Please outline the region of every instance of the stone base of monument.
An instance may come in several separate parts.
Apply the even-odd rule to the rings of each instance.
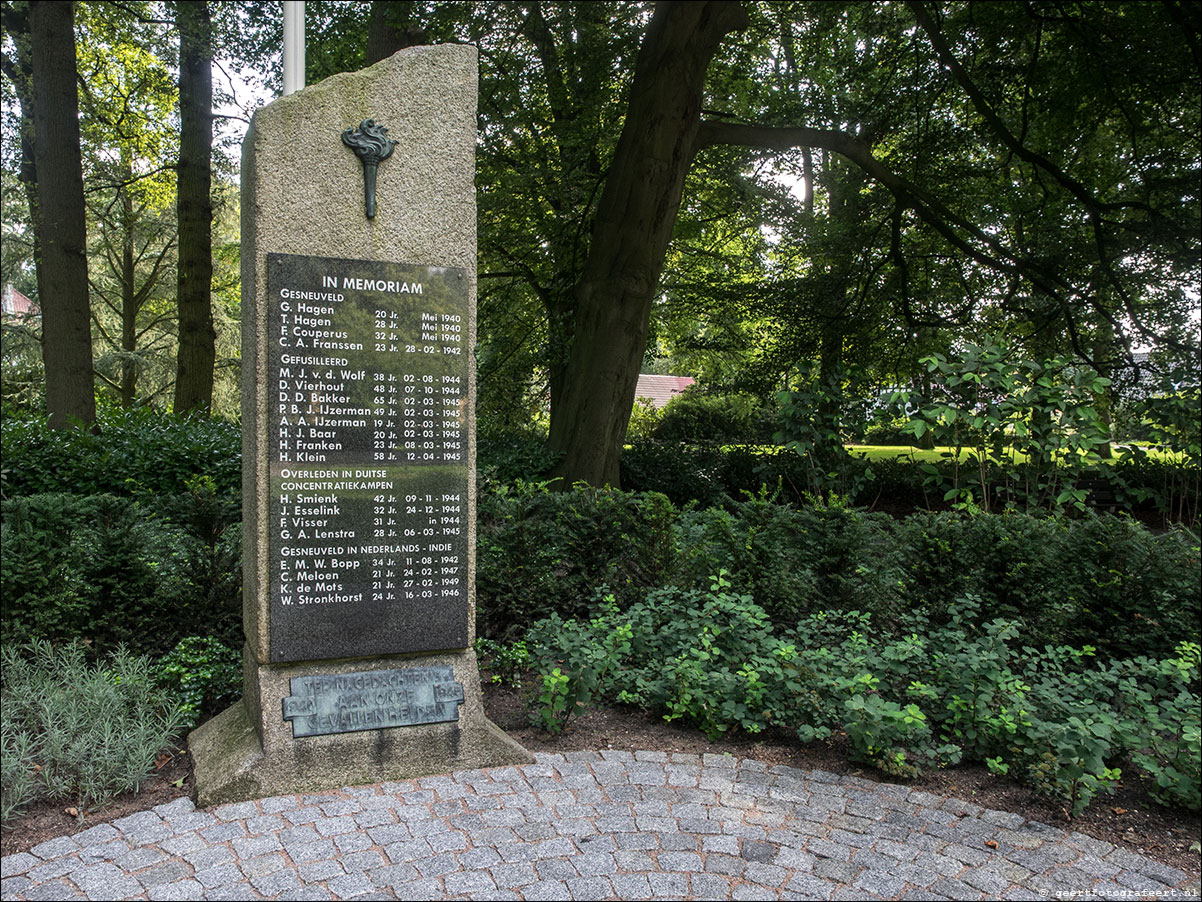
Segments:
[[[190,733],[187,741],[194,760],[196,804],[206,806],[293,793],[316,791],[461,770],[532,762],[530,754],[485,717],[475,652],[469,649],[440,655],[404,656],[280,665],[255,665],[251,653],[244,684],[259,694],[247,697]],[[313,695],[297,695],[313,689],[314,680],[335,686],[333,714],[311,716],[309,730],[331,728],[350,731],[304,735],[296,710],[312,709]],[[454,675],[452,681],[431,685],[445,700],[415,699],[412,685],[398,690],[410,699],[397,705],[398,689],[387,686],[414,673]],[[409,719],[458,715],[452,720],[370,728],[381,717],[395,717],[399,707]]]

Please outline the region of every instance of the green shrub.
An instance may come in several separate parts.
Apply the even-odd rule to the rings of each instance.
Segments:
[[[99,410],[95,431],[49,429],[45,416],[7,411],[0,425],[0,447],[5,469],[4,493],[6,497],[63,492],[79,494],[182,493],[189,479],[201,473],[212,478],[219,494],[237,497],[241,486],[241,429],[237,424],[206,418],[179,418],[151,407]]]
[[[625,448],[621,460],[623,487],[632,492],[656,492],[664,495],[675,505],[682,506],[692,503],[705,507],[721,504],[726,498],[728,487],[725,483],[723,469],[728,454],[717,447],[640,440]]]
[[[148,659],[119,651],[101,664],[89,666],[79,645],[54,648],[46,641],[27,647],[6,646],[0,654],[3,666],[1,714],[7,761],[10,750],[15,756],[11,767],[5,766],[3,815],[10,816],[36,793],[53,799],[74,801],[82,810],[101,803],[122,792],[136,790],[152,772],[156,757],[175,736],[183,720],[171,696],[156,685]],[[30,779],[30,762],[37,776]]]
[[[682,512],[680,519],[683,585],[696,588],[706,585],[711,574],[725,570],[735,591],[752,595],[778,625],[791,625],[818,608],[868,609],[888,617],[900,607],[900,558],[889,531],[892,521],[884,515],[863,513],[847,507],[836,498],[827,503],[819,500],[802,509],[776,503],[773,496],[764,493],[724,508]]]
[[[755,396],[745,394],[711,395],[691,390],[673,397],[660,413],[652,434],[655,439],[662,442],[713,443],[759,443],[770,442],[776,428],[774,411]]]
[[[241,695],[242,685],[242,658],[240,652],[224,645],[212,637],[189,636],[179,641],[174,648],[157,663],[155,670],[158,684],[172,692],[181,715],[181,728],[191,729],[204,720],[218,713]]]
[[[1096,645],[1105,657],[1168,653],[1179,639],[1196,628],[1199,561],[1198,540],[1183,529],[1156,534],[1127,518],[1088,514],[1074,520],[1009,512],[990,516],[947,512],[914,514],[891,525],[896,550],[902,557],[907,607],[928,609],[937,620],[945,622],[949,605],[964,595],[981,596],[986,609],[996,616],[1024,619],[1023,640],[1033,644]]]
[[[509,485],[518,481],[533,482],[547,477],[557,462],[557,456],[548,450],[545,437],[523,433],[506,433],[497,435],[479,435],[477,441],[477,479],[485,487],[496,484]]]
[[[234,647],[241,647],[241,547],[237,525],[215,526],[238,511],[233,503],[220,505],[223,511],[216,519],[202,509],[214,502],[202,491],[175,498],[134,498],[113,496],[36,495],[4,501],[0,509],[0,578],[3,584],[3,615],[0,636],[5,644],[43,639],[69,643],[87,641],[94,655],[122,644],[138,652],[162,655],[181,638],[202,629]],[[151,515],[146,505],[157,503],[164,515]]]
[[[477,630],[488,638],[515,638],[531,623],[555,611],[565,618],[586,617],[599,586],[607,586],[622,607],[670,578],[677,561],[674,529],[676,510],[663,495],[628,493],[579,485],[566,491],[550,491],[546,486],[519,483],[513,487],[500,486],[480,498],[477,530]]]

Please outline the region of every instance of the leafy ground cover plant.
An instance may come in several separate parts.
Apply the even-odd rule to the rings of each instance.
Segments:
[[[6,819],[37,796],[74,801],[81,810],[103,802],[124,791],[135,790],[152,773],[156,757],[176,735],[184,720],[172,694],[157,686],[149,659],[119,651],[101,663],[89,666],[79,645],[54,648],[47,641],[24,647],[6,646],[0,653],[3,671],[0,712],[4,749],[3,815]]]
[[[533,721],[549,732],[560,733],[572,716],[589,705],[594,698],[605,693],[615,665],[630,652],[631,625],[621,617],[613,596],[609,595],[603,600],[594,617],[585,623],[563,620],[555,613],[531,627],[527,641],[538,674],[533,700]]]
[[[1112,790],[1127,764],[1153,782],[1159,799],[1188,807],[1197,807],[1199,727],[1198,644],[1183,644],[1174,657],[1097,663],[1093,647],[1019,646],[1022,622],[1000,617],[982,623],[982,600],[970,596],[953,603],[940,624],[921,611],[904,613],[892,627],[879,625],[868,612],[815,611],[791,629],[776,626],[750,596],[733,593],[728,575],[720,572],[707,591],[662,588],[622,612],[610,599],[591,621],[565,621],[555,616],[535,625],[526,639],[536,666],[535,720],[556,731],[583,705],[600,699],[637,705],[696,725],[713,739],[735,730],[756,733],[770,726],[794,730],[804,742],[845,734],[852,756],[901,778],[964,760],[980,761],[1062,802],[1070,816],[1080,813],[1100,794]]]

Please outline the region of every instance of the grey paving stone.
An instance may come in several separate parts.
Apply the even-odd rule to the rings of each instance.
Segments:
[[[369,879],[363,873],[348,874],[329,880],[324,886],[338,899],[348,899],[362,897],[372,893],[377,889]]]
[[[248,884],[242,883],[229,886],[214,888],[206,891],[204,898],[208,900],[254,900],[259,900],[261,896]]]
[[[533,865],[527,862],[497,863],[487,868],[493,880],[498,887],[505,888],[523,887],[540,881],[540,876],[536,873]]]
[[[688,877],[692,897],[703,899],[725,899],[730,898],[731,884],[727,878],[717,874],[693,874]]]
[[[451,895],[486,892],[498,889],[497,885],[487,870],[470,870],[447,875],[444,879],[445,891]]]
[[[128,839],[136,843],[153,842],[171,835],[170,829],[156,812],[152,811],[139,812],[114,820],[111,824]]]
[[[138,882],[147,889],[168,884],[191,879],[193,870],[189,865],[181,861],[176,860],[164,862],[141,872],[136,875]]]
[[[338,850],[339,854],[348,855],[364,851],[376,845],[366,834],[360,831],[356,831],[334,836],[333,841]]]
[[[742,841],[740,837],[733,835],[722,834],[702,836],[701,847],[704,852],[719,852],[731,855],[739,855]]]
[[[76,892],[64,876],[108,899],[123,889],[140,898],[433,898],[449,895],[471,898],[937,898],[1124,898],[1135,894],[1196,897],[1185,873],[1083,834],[1066,832],[1001,812],[888,784],[711,755],[641,755],[609,751],[540,757],[541,764],[398,782],[387,787],[351,787],[339,793],[280,797],[198,811],[184,798],[3,859],[4,899],[58,898]],[[643,782],[621,783],[633,773]],[[983,847],[992,837],[1000,848]]]
[[[608,878],[604,877],[583,877],[565,881],[572,900],[603,900],[613,898],[613,888]]]
[[[376,869],[366,874],[376,888],[385,889],[422,880],[421,876],[412,865],[404,864],[400,865],[393,865]]]
[[[890,898],[901,894],[906,888],[905,882],[884,871],[866,869],[859,874],[852,886],[867,892],[883,898]]]
[[[73,837],[67,836],[46,841],[31,848],[30,853],[36,857],[46,861],[76,852],[80,847]]]
[[[113,859],[113,863],[118,867],[127,872],[135,872],[147,868],[164,860],[166,857],[162,851],[152,846],[143,846],[131,850],[125,854]]]
[[[190,852],[182,857],[197,870],[201,870],[234,861],[234,856],[231,850],[223,846],[206,846],[206,847]]]
[[[524,887],[522,891],[523,898],[535,902],[541,902],[545,900],[549,902],[560,902],[570,898],[570,892],[566,883],[558,880],[545,880]]]
[[[1150,860],[1148,860],[1138,868],[1139,873],[1159,881],[1169,886],[1175,886],[1185,880],[1188,875],[1181,870]]]
[[[257,816],[261,813],[255,801],[244,801],[246,802],[233,803],[221,805],[213,809],[213,814],[218,820],[225,821],[242,820]]]
[[[411,864],[426,878],[436,877],[457,871],[459,866],[453,855],[445,853],[416,860]]]
[[[202,870],[197,869],[193,878],[207,888],[230,884],[244,879],[242,873],[235,863],[231,862]]]
[[[851,884],[861,869],[849,863],[831,859],[820,859],[815,862],[812,870],[814,875],[842,884]]]
[[[297,796],[291,795],[286,796],[281,796],[271,797],[259,800],[259,808],[265,814],[276,814],[297,808],[300,804]]]
[[[785,869],[774,865],[757,862],[748,862],[743,875],[744,880],[768,887],[778,887],[782,885],[790,873]]]
[[[443,895],[441,883],[437,880],[431,879],[427,880],[423,879],[397,885],[389,888],[398,900],[415,900],[419,902],[439,898]]]
[[[430,847],[436,852],[462,851],[468,847],[468,839],[464,833],[456,831],[434,834],[427,837]]]
[[[787,882],[785,889],[804,898],[827,900],[831,899],[837,884],[818,875],[801,873],[803,874],[796,874]]]
[[[772,843],[756,840],[746,839],[742,841],[740,853],[744,859],[755,862],[766,863],[774,860],[778,848]]]
[[[248,879],[273,873],[287,867],[287,863],[282,855],[277,853],[271,853],[257,857],[239,861],[239,867]]]
[[[806,847],[809,852],[821,858],[833,859],[837,861],[848,861],[851,856],[852,850],[846,846],[840,845],[821,838],[814,838],[809,841]]]
[[[340,863],[330,858],[318,861],[306,862],[297,866],[296,873],[300,880],[307,884],[322,882],[334,877],[340,876],[346,872]]]
[[[387,863],[382,853],[373,849],[367,849],[349,854],[343,854],[340,859],[344,868],[348,873],[369,871],[383,866]]]
[[[202,898],[212,898],[204,886],[196,881],[188,879],[153,887],[148,890],[147,897],[154,902],[174,902],[174,900],[194,900]]]
[[[337,849],[331,840],[321,840],[308,843],[292,845],[285,844],[285,848],[289,856],[297,863],[334,857]]]
[[[540,880],[568,880],[579,876],[571,860],[566,858],[547,858],[537,860],[534,866]]]
[[[642,871],[656,871],[655,863],[645,851],[624,851],[618,850],[613,855],[613,859],[619,871],[637,872]]]
[[[732,890],[730,898],[736,900],[747,900],[747,902],[753,902],[753,900],[776,900],[780,898],[780,894],[776,891],[761,886],[745,885],[739,885]]]
[[[897,862],[888,871],[912,886],[925,889],[930,887],[940,879],[941,875],[935,871],[922,865],[922,858],[914,862]]]
[[[963,882],[992,896],[998,896],[1010,888],[1011,881],[996,870],[988,867],[970,868],[958,878]]]
[[[169,826],[174,834],[178,834],[201,830],[212,825],[217,822],[214,817],[206,812],[193,812],[193,813],[164,818],[164,822]]]
[[[252,886],[261,894],[267,896],[281,896],[290,899],[305,888],[295,873],[289,870],[282,870],[250,879]]]
[[[106,861],[112,861],[129,853],[133,847],[127,841],[120,839],[86,847],[81,849],[78,854],[80,860],[83,864],[88,865]]]
[[[84,863],[77,857],[61,857],[53,859],[28,871],[27,876],[37,883],[43,883],[51,881],[85,867]]]
[[[25,876],[15,875],[11,877],[0,878],[0,900],[7,902],[22,899],[27,891],[35,887],[34,882]]]
[[[143,889],[138,881],[111,863],[104,862],[75,870],[70,878],[89,899],[118,899],[142,894]]]
[[[701,856],[693,852],[663,851],[657,857],[658,868],[663,871],[670,872],[698,872],[704,869]]]
[[[35,886],[26,893],[24,898],[36,902],[63,902],[67,900],[86,899],[75,888],[64,882],[57,881]]]
[[[352,816],[347,815],[333,817],[323,816],[312,822],[315,829],[323,836],[330,837],[356,830],[358,826]]]
[[[200,830],[200,835],[209,843],[219,843],[246,836],[246,831],[243,825],[237,822],[230,823],[217,823],[212,826]]]
[[[32,868],[42,864],[41,859],[27,852],[21,852],[0,858],[0,879],[9,879],[24,874]]]
[[[983,893],[974,887],[959,880],[948,878],[943,878],[930,886],[930,890],[952,900],[979,900],[983,898]]]
[[[195,813],[197,810],[191,799],[185,796],[157,806],[152,809],[159,816],[164,819]]]
[[[608,852],[589,852],[577,856],[571,860],[577,871],[582,877],[599,876],[608,876],[617,872],[617,866],[613,855]]]

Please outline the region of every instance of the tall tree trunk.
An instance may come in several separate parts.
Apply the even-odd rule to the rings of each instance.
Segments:
[[[38,175],[36,226],[42,252],[37,266],[39,298],[43,320],[43,358],[46,375],[46,399],[50,426],[62,429],[79,423],[90,427],[95,418],[85,216],[76,81],[76,62],[72,3],[66,2],[31,4],[29,9],[34,117],[34,156]]]
[[[746,13],[737,2],[660,2],[657,7],[640,50],[625,121],[599,206],[583,277],[576,288],[576,310],[570,349],[557,404],[551,408],[550,449],[563,455],[556,473],[568,482],[580,480],[599,486],[620,484],[619,462],[646,342],[650,311],[681,199],[684,180],[696,149],[704,77],[713,55],[727,33],[747,26]]]
[[[404,48],[427,43],[428,39],[424,32],[413,20],[415,4],[410,0],[372,0],[370,5],[365,60],[367,66],[383,60]]]
[[[29,6],[26,2],[21,4],[7,3],[3,6],[3,29],[10,36],[14,53],[12,57],[3,56],[3,73],[14,87],[20,110],[19,128],[21,154],[20,159],[19,178],[26,196],[30,216],[29,221],[33,226],[33,255],[35,263],[40,260],[40,248],[37,220],[37,185],[34,143],[32,76],[32,69],[29,26]]]
[[[207,415],[211,409],[216,339],[211,307],[212,258],[211,235],[212,213],[211,190],[212,98],[211,68],[212,58],[210,15],[207,2],[192,0],[176,2],[176,19],[180,34],[180,80],[181,138],[177,188],[179,345],[174,402],[176,414],[198,411]]]
[[[121,287],[122,351],[120,393],[121,403],[124,408],[132,407],[136,397],[137,366],[134,355],[137,343],[137,324],[138,304],[136,296],[136,269],[134,245],[134,231],[135,225],[132,199],[128,187],[120,189],[121,259],[120,283]],[[132,165],[127,147],[122,145],[122,177],[127,183],[132,180]]]

